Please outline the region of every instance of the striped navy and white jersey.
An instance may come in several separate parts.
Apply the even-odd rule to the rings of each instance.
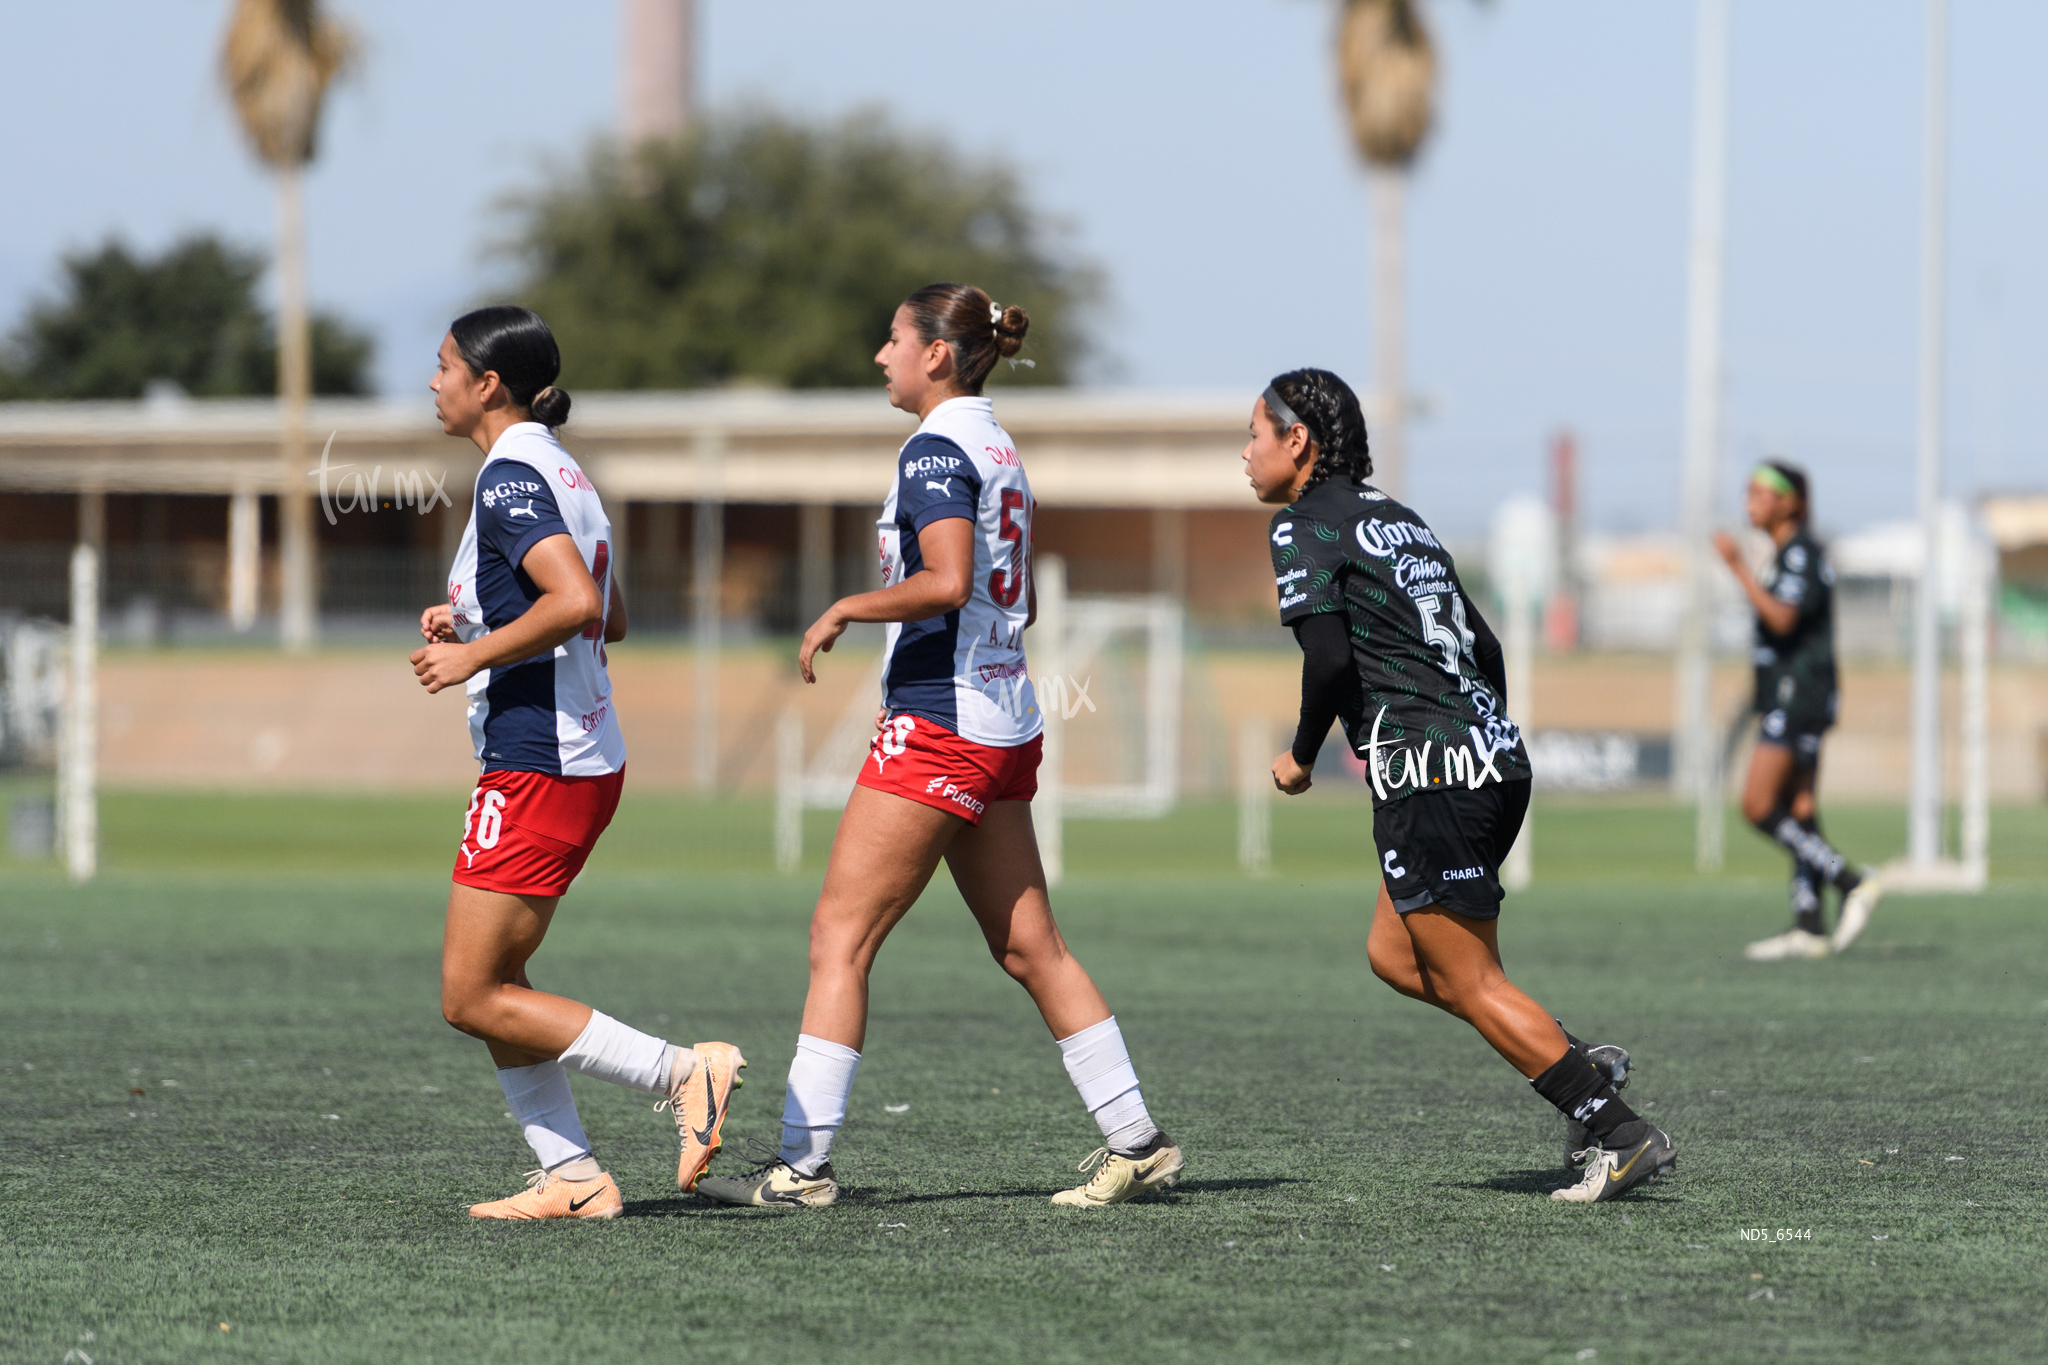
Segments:
[[[950,399],[933,410],[899,452],[896,473],[877,526],[884,587],[899,583],[924,568],[917,534],[933,522],[958,517],[975,523],[972,597],[963,608],[927,620],[889,624],[884,664],[884,703],[890,713],[925,717],[976,743],[1003,748],[1026,743],[1043,729],[1024,653],[1033,501],[1021,462],[1010,437],[994,420],[991,401],[980,396]]]
[[[612,527],[593,484],[547,426],[529,422],[512,425],[499,436],[477,478],[471,516],[449,576],[448,593],[455,629],[462,642],[471,642],[523,615],[542,594],[520,566],[529,549],[547,536],[570,534],[609,612]],[[598,776],[621,770],[626,750],[613,710],[601,621],[552,651],[473,675],[467,685],[469,721],[476,755],[484,770],[527,771],[566,776]]]

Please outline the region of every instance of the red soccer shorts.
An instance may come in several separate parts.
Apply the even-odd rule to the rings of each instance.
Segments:
[[[873,741],[856,784],[922,803],[961,817],[977,827],[990,802],[1010,800],[1029,801],[1037,790],[1036,773],[1041,759],[1042,735],[1012,747],[987,746],[970,741],[926,718],[900,713],[889,717]]]
[[[500,770],[483,773],[471,798],[453,876],[456,883],[485,890],[523,896],[561,896],[584,865],[617,809],[623,785],[623,771],[600,776],[568,777],[533,772]]]

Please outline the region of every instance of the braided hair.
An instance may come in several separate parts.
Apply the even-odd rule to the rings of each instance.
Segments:
[[[1271,386],[1298,417],[1318,447],[1318,454],[1304,490],[1316,487],[1336,477],[1362,483],[1372,472],[1367,432],[1359,400],[1351,388],[1338,375],[1326,370],[1305,367],[1274,378]],[[1286,430],[1277,431],[1284,439]]]

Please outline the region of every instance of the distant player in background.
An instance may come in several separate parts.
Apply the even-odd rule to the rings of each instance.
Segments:
[[[1762,581],[1752,571],[1734,537],[1717,531],[1713,542],[1755,610],[1753,707],[1761,721],[1743,792],[1743,815],[1763,834],[1786,848],[1792,857],[1791,902],[1793,925],[1784,933],[1749,943],[1744,955],[1758,961],[1826,957],[1847,947],[1862,932],[1881,893],[1878,879],[1861,873],[1825,840],[1819,824],[1815,791],[1823,733],[1835,723],[1839,702],[1833,640],[1832,595],[1834,576],[1822,548],[1809,532],[1810,499],[1807,474],[1795,466],[1770,461],[1755,468],[1747,490],[1747,512],[1751,524],[1771,537],[1776,553]],[[1824,924],[1822,889],[1831,886],[1843,897],[1835,933],[1831,940]]]
[[[1054,1195],[1054,1204],[1101,1208],[1177,1182],[1183,1154],[1150,1118],[1118,1024],[1088,973],[1068,951],[1050,909],[1028,804],[1036,791],[1042,727],[1024,653],[1024,633],[1036,614],[1030,564],[1033,499],[1017,451],[981,391],[993,366],[1018,352],[1030,322],[1022,308],[997,306],[977,287],[940,283],[920,290],[898,308],[879,355],[892,405],[917,416],[921,425],[900,451],[879,525],[883,588],[836,601],[805,633],[798,660],[805,680],[851,622],[889,622],[878,732],[841,819],[811,926],[809,988],[788,1081],[778,1157],[740,1178],[706,1178],[699,1192],[724,1203],[761,1206],[825,1206],[840,1194],[830,1156],[859,1065],[867,1021],[869,972],[886,936],[917,900],[943,858],[998,963],[1029,992],[1060,1047],[1064,1064],[1104,1142],[1080,1168],[1095,1171],[1086,1184]]]
[[[1466,1020],[1565,1117],[1567,1163],[1586,1162],[1580,1182],[1551,1194],[1561,1202],[1604,1202],[1673,1168],[1675,1144],[1618,1098],[1631,1062],[1621,1047],[1585,1045],[1506,977],[1498,948],[1499,870],[1520,829],[1530,800],[1531,774],[1520,732],[1503,707],[1506,683],[1502,649],[1459,581],[1453,559],[1419,515],[1365,482],[1372,470],[1361,407],[1349,385],[1327,370],[1302,369],[1277,377],[1254,404],[1243,459],[1259,501],[1284,506],[1272,519],[1270,539],[1282,623],[1291,626],[1303,654],[1300,721],[1292,747],[1273,762],[1274,784],[1288,796],[1303,793],[1333,719],[1341,719],[1374,791],[1372,830],[1381,877],[1367,948],[1372,970],[1396,990]]]
[[[469,521],[448,580],[448,602],[425,609],[420,630],[429,643],[411,656],[416,675],[430,693],[466,683],[470,726],[482,775],[469,803],[446,915],[441,1004],[448,1023],[487,1042],[510,1111],[540,1160],[526,1192],[470,1208],[472,1217],[493,1219],[612,1218],[624,1211],[617,1184],[595,1159],[573,1102],[566,1068],[661,1095],[681,1134],[678,1185],[690,1190],[718,1148],[728,1101],[746,1061],[728,1042],[679,1047],[628,1027],[576,1001],[534,990],[525,971],[559,903],[617,809],[626,752],[611,701],[605,646],[626,636],[624,603],[611,571],[611,525],[593,485],[554,434],[570,411],[569,395],[552,386],[561,366],[557,344],[542,319],[524,308],[491,307],[457,318],[443,342],[432,387],[445,433],[471,439],[485,454]]]

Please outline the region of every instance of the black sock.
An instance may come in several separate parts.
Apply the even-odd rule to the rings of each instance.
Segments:
[[[1803,860],[1795,858],[1790,894],[1792,912],[1795,927],[1811,934],[1824,934],[1823,905],[1819,890],[1820,880],[1812,866]]]
[[[1838,864],[1830,876],[1828,867],[1807,863],[1817,880],[1833,886],[1845,896],[1859,885],[1862,879],[1847,859],[1835,854]],[[1826,842],[1817,814],[1799,821],[1800,828],[1832,853],[1832,847]]]
[[[1781,806],[1757,824],[1757,828],[1792,853],[1795,858],[1810,865],[1824,881],[1844,891],[1854,888],[1858,879],[1847,859],[1832,847],[1820,833],[1817,820],[1800,821],[1792,816],[1787,808]]]
[[[1595,1141],[1604,1147],[1630,1145],[1641,1140],[1642,1121],[1621,1099],[1605,1072],[1587,1056],[1583,1048],[1575,1043],[1564,1057],[1530,1082],[1536,1092],[1568,1118],[1584,1123]]]

